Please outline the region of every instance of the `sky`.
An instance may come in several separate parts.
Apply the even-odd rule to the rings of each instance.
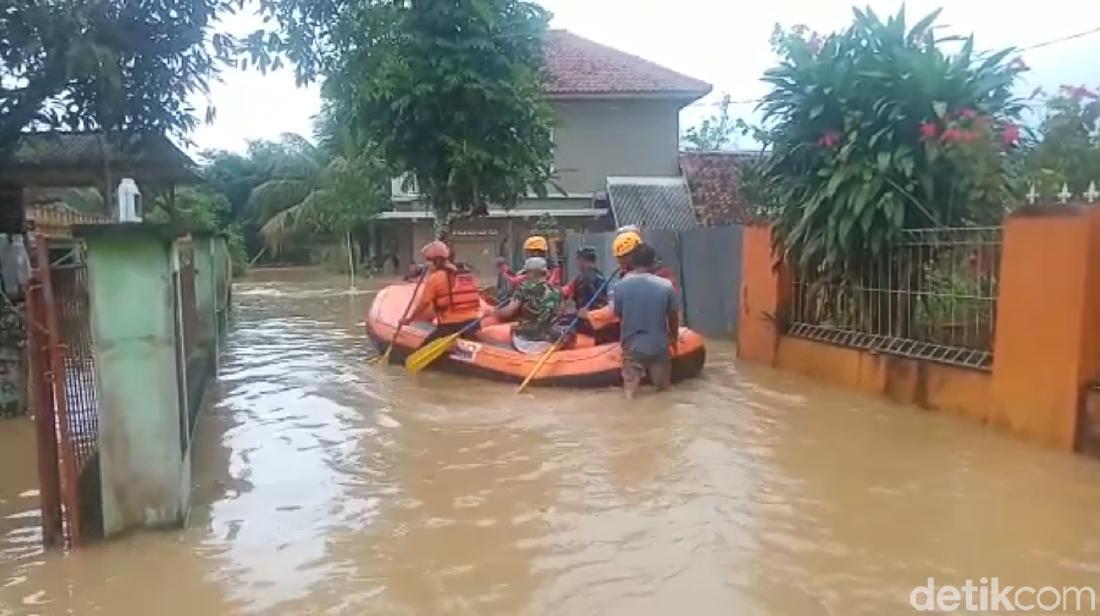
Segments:
[[[726,92],[735,100],[757,98],[768,90],[758,79],[775,61],[767,42],[776,22],[787,27],[802,24],[823,33],[841,29],[851,21],[851,0],[540,0],[554,15],[552,27],[565,29],[711,83],[715,93],[682,111],[681,124],[688,127],[715,111],[715,104]],[[249,140],[274,138],[287,131],[312,136],[312,116],[320,109],[318,87],[297,88],[289,70],[263,75],[255,71],[227,70],[211,88],[210,97],[217,112],[215,121],[196,130],[190,150],[221,149],[242,152]],[[952,34],[975,34],[976,49],[1022,48],[1100,27],[1100,0],[1047,0],[1017,4],[987,0],[909,0],[906,4],[910,22],[942,6],[939,22]],[[1031,69],[1020,89],[1024,95],[1040,85],[1050,92],[1062,84],[1100,86],[1100,33],[1021,53]],[[230,30],[243,31],[258,23],[252,15],[233,16],[225,23]],[[880,14],[898,11],[898,0],[869,0],[858,5],[870,6]],[[753,104],[735,105],[733,115],[751,120]]]

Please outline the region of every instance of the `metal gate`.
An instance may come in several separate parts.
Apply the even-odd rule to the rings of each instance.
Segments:
[[[30,364],[32,407],[35,416],[44,543],[48,545],[64,543],[74,546],[99,533],[102,526],[100,519],[98,451],[98,405],[94,353],[90,325],[90,306],[83,244],[69,240],[52,244],[42,235],[32,239],[30,284],[27,293],[28,359]]]

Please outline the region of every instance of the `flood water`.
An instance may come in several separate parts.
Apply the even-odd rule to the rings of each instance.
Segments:
[[[192,514],[185,530],[138,533],[66,556],[40,550],[30,421],[0,422],[0,614],[472,614],[636,615],[647,614],[907,614],[909,592],[932,576],[943,585],[997,575],[1004,584],[1100,586],[1100,463],[1021,442],[965,420],[822,387],[800,378],[734,362],[732,345],[713,341],[704,378],[626,404],[617,391],[534,390],[518,397],[510,386],[432,373],[410,378],[399,369],[370,366],[361,322],[372,293],[344,294],[342,281],[311,272],[259,274],[235,288],[236,312],[216,385],[197,430]]]

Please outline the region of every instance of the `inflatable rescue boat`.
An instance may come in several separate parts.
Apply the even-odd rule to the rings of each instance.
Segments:
[[[459,339],[449,353],[434,362],[433,368],[499,380],[522,382],[540,360],[542,354],[537,348],[528,353],[515,349],[512,338],[513,323],[494,323],[490,316],[483,324],[477,340]],[[542,367],[532,385],[581,387],[601,387],[621,384],[622,351],[618,342],[597,345],[592,337],[578,333],[576,343],[569,348],[556,351]],[[389,344],[414,291],[415,284],[396,284],[382,289],[375,298],[366,320],[367,334],[380,350]],[[704,340],[700,335],[686,328],[680,328],[678,350],[673,359],[673,379],[677,381],[698,376],[705,362]],[[402,362],[410,353],[418,348],[434,326],[426,321],[417,321],[401,329],[391,355],[391,361]],[[488,314],[493,307],[483,300],[483,314]],[[541,348],[549,348],[543,342]]]

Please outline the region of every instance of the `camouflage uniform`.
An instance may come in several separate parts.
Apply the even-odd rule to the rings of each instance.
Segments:
[[[525,280],[516,291],[513,298],[520,301],[520,309],[516,334],[530,340],[552,340],[552,328],[559,313],[561,302],[561,295],[560,291],[545,281]]]

